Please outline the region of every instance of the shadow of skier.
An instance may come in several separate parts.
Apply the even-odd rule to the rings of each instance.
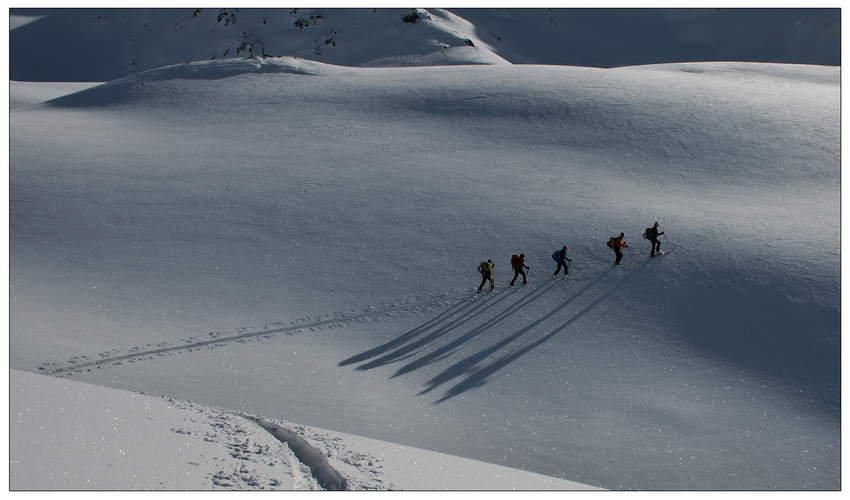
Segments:
[[[522,298],[501,312],[495,317],[474,328],[465,334],[449,343],[399,368],[391,378],[394,378],[413,371],[450,356],[455,351],[478,336],[521,311],[527,304],[536,300],[554,287],[555,283],[549,282],[543,284],[536,290]],[[465,319],[462,323],[467,323]]]
[[[490,377],[510,364],[560,333],[604,301],[621,286],[644,267],[646,263],[640,263],[616,284],[610,287],[595,300],[570,318],[564,323],[536,341],[522,347],[518,348],[481,368],[475,369],[477,365],[491,355],[507,347],[527,334],[540,324],[562,311],[579,297],[586,293],[594,286],[600,283],[612,270],[607,270],[582,289],[574,294],[544,317],[529,325],[485,350],[476,353],[453,365],[429,381],[426,388],[418,394],[423,395],[452,380],[462,376],[468,374],[464,380],[450,388],[442,397],[432,404],[436,405],[467,391],[484,385]]]
[[[491,309],[501,302],[507,299],[512,291],[508,291],[495,298],[488,297],[483,301],[478,300],[474,297],[465,298],[447,310],[425,323],[382,345],[360,354],[351,357],[340,362],[337,366],[344,366],[355,363],[366,361],[377,356],[381,357],[359,366],[357,370],[364,371],[391,363],[401,358],[405,358],[411,353],[447,334]],[[416,340],[420,335],[424,334],[444,321],[448,323],[422,338]],[[450,319],[462,314],[462,320],[453,321]]]

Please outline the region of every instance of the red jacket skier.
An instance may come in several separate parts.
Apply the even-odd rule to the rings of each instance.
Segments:
[[[613,248],[615,252],[616,256],[615,265],[619,265],[623,255],[620,249],[623,248],[628,248],[627,244],[623,243],[624,233],[621,232],[619,236],[615,238]]]
[[[513,254],[511,261],[512,267],[515,273],[514,277],[510,283],[510,286],[513,286],[518,276],[521,274],[523,278],[523,284],[527,283],[526,279],[526,275],[522,268],[531,269],[524,264],[524,254],[520,254],[519,256]]]

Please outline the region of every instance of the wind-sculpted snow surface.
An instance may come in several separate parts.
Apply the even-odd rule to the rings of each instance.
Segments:
[[[840,489],[840,429],[839,68],[813,66],[725,63],[680,64],[613,69],[502,65],[419,68],[340,68],[293,57],[193,64],[140,74],[44,104],[15,109],[10,116],[10,364],[13,369],[53,371],[67,378],[154,394],[451,454],[611,489]],[[528,285],[508,287],[510,255],[523,252],[530,267]],[[658,220],[666,255],[649,259],[649,245],[638,235]],[[569,245],[570,277],[551,280],[553,249]],[[496,290],[477,295],[479,261],[493,258]],[[623,231],[629,244],[622,267],[615,268],[607,239]]]

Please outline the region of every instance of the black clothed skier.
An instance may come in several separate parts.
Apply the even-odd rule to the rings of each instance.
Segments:
[[[650,257],[654,257],[656,255],[656,251],[660,253],[660,243],[657,239],[659,235],[663,235],[664,233],[663,231],[659,233],[658,228],[658,224],[659,223],[655,222],[649,233],[648,238],[651,242],[652,246]]]

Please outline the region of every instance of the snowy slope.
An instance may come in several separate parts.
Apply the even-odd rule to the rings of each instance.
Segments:
[[[331,455],[331,466],[356,488],[451,489],[570,489],[577,482],[610,489],[840,489],[840,68],[808,65],[702,62],[607,69],[508,63],[599,65],[725,59],[835,64],[836,11],[775,11],[776,18],[757,17],[764,30],[739,30],[753,20],[752,11],[606,11],[559,11],[421,10],[417,23],[400,21],[409,10],[300,11],[179,11],[151,11],[77,11],[12,24],[11,77],[48,83],[10,82],[10,410],[19,409],[10,456],[20,489],[78,487],[82,477],[110,489],[250,487],[313,488],[317,485],[269,432],[241,414],[279,423]],[[109,446],[145,445],[158,463],[180,471],[182,479],[155,469],[131,479],[135,464],[110,477],[61,476],[71,470],[42,460],[88,418],[87,436],[98,435],[98,422],[119,405],[124,420],[158,437],[145,444],[111,432]],[[244,433],[266,446],[283,473],[256,469],[223,451]],[[531,267],[528,286],[508,288],[510,254],[524,252]],[[551,251],[568,244],[572,277],[551,281]],[[59,402],[73,415],[59,425],[52,444],[36,435]],[[476,296],[478,261],[495,261],[497,290]],[[666,256],[650,259],[640,232],[658,220]],[[623,231],[629,244],[623,267],[614,269],[606,239]],[[225,421],[217,447],[178,431],[194,411],[193,437]],[[89,471],[112,459],[101,447],[82,445],[87,460],[73,464]],[[600,33],[595,22],[617,31],[619,44],[585,43]],[[304,57],[242,58],[246,52],[275,50]],[[197,459],[174,462],[171,446],[186,446]],[[152,425],[134,405],[148,406],[164,424]],[[362,456],[386,457],[379,475]],[[81,385],[31,374],[36,372],[89,383]],[[281,28],[263,13],[289,16]]]
[[[833,489],[838,487],[839,425],[838,72],[837,68],[724,63],[655,66],[617,69],[503,66],[355,69],[287,58],[180,65],[118,81],[11,114],[11,366],[205,404],[489,462],[606,488],[679,489]],[[524,288],[475,297],[477,261],[494,258],[499,291],[506,285],[509,255],[526,253],[532,282]],[[657,219],[676,252],[650,262],[637,234]],[[569,244],[573,278],[548,282],[550,252]],[[624,230],[631,249],[624,268],[611,270],[606,238]]]
[[[12,9],[10,79],[22,81],[106,81],[171,64],[252,56],[294,56],[343,66],[407,66],[464,64],[544,64],[610,67],[673,62],[723,61],[774,62],[840,65],[840,11],[836,9],[336,9],[111,9]],[[50,64],[37,63],[49,56]]]
[[[272,423],[263,418],[168,398],[127,392],[11,370],[10,377],[11,398],[10,415],[10,490],[38,490],[316,490],[342,486],[352,490],[394,490],[427,489],[475,490],[549,489],[566,490],[588,487],[555,478],[363,438],[281,422]],[[278,425],[302,437],[305,444],[283,444],[252,418],[267,426]],[[316,449],[328,458],[306,467],[303,456]],[[344,483],[333,482],[334,474],[344,474]]]
[[[81,490],[163,489],[194,490],[224,489],[230,483],[238,488],[320,489],[316,481],[289,449],[269,434],[238,415],[171,399],[159,398],[11,370],[10,376],[11,399],[10,414],[10,490]]]
[[[27,82],[20,82],[10,81],[9,104],[9,110],[16,109],[33,105],[85,89],[99,84],[101,82],[59,82],[43,83],[39,85],[33,85]]]

